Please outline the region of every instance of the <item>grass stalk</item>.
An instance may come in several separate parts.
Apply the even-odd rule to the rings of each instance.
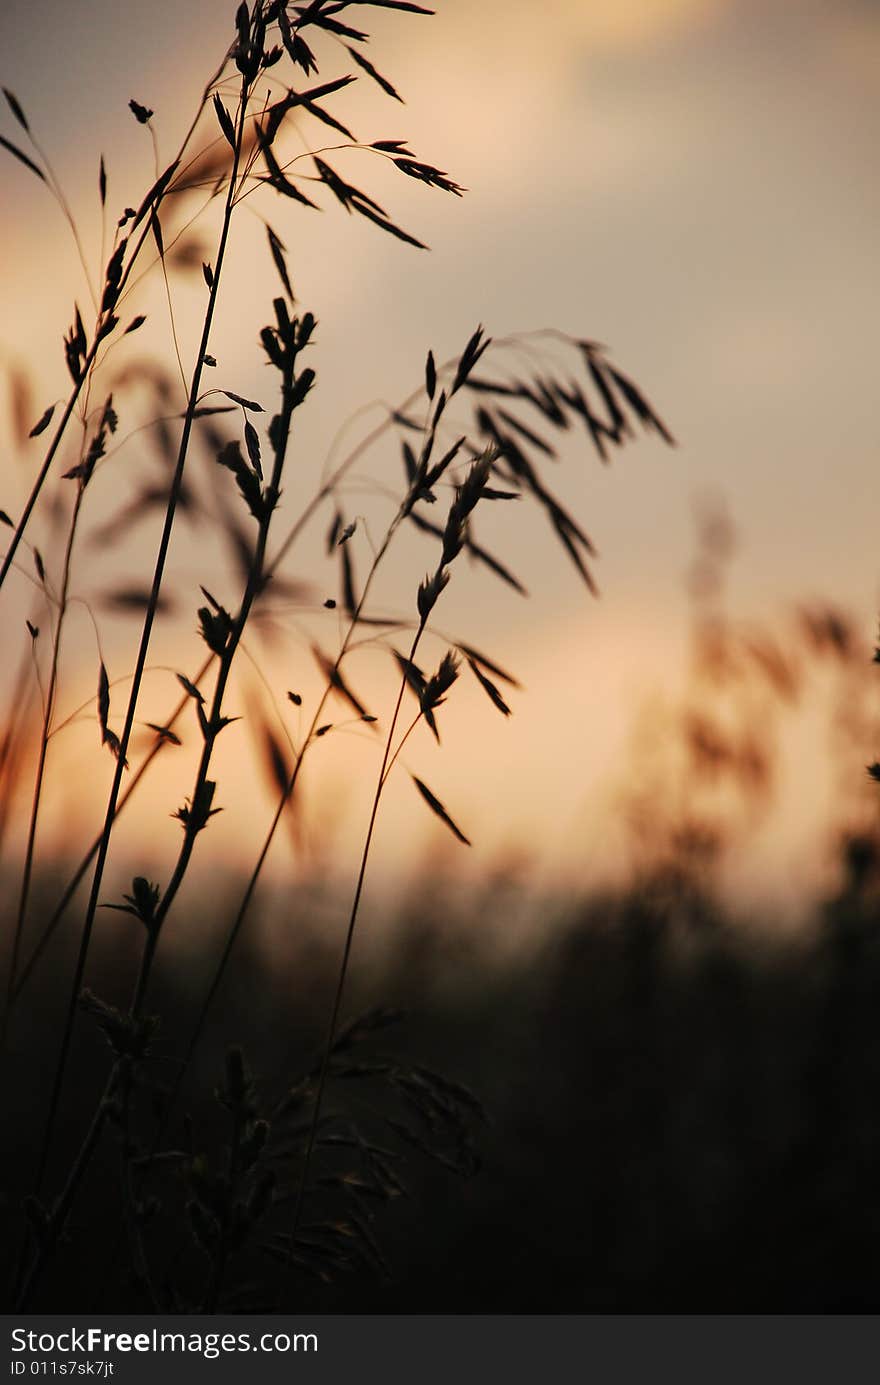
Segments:
[[[95,865],[95,869],[70,994],[35,1181],[37,1196],[42,1192],[64,1082],[78,1002],[86,964],[133,725],[179,499],[206,354],[208,349],[232,219],[250,81],[243,75],[232,164],[214,270],[172,483],[137,657],[119,751]],[[51,1221],[56,1224],[54,1242],[66,1218],[68,1207],[90,1158],[103,1124],[106,1103],[101,1101],[87,1137],[89,1158],[77,1157],[62,1201],[57,1205]],[[36,1261],[44,1262],[47,1257],[41,1246]],[[139,980],[135,999],[142,988]]]
[[[31,953],[21,967],[11,998],[13,1006],[17,1003],[75,895],[99,849],[102,837],[98,834],[70,878]],[[120,797],[116,806],[114,821],[118,819],[156,758],[167,744],[167,739],[158,736],[131,778],[125,791]],[[191,698],[186,693],[178,702],[163,724],[170,732],[190,704]],[[196,688],[206,675],[216,656],[211,653],[191,680]]]
[[[50,732],[57,692],[60,648],[67,607],[72,556],[85,488],[81,479],[78,484],[64,555],[57,621],[53,639],[50,673],[46,694],[28,831],[2,1019],[0,1023],[0,1054],[5,1050],[9,1018],[16,984],[19,958],[29,900],[35,851],[36,835],[41,802]]]

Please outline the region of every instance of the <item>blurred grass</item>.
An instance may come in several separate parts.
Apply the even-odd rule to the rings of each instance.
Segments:
[[[379,1208],[374,1229],[390,1269],[387,1277],[357,1272],[302,1285],[302,1307],[361,1312],[872,1311],[879,1300],[874,1270],[880,1239],[878,1194],[880,1042],[875,1013],[880,974],[877,846],[862,842],[843,860],[840,892],[795,938],[782,939],[769,917],[735,927],[720,905],[684,874],[661,871],[629,891],[568,906],[538,899],[531,946],[502,963],[470,941],[505,900],[485,897],[479,918],[399,917],[391,946],[361,957],[352,978],[349,1014],[377,1003],[406,1006],[408,1017],[380,1036],[383,1055],[427,1064],[475,1091],[489,1117],[474,1133],[482,1167],[464,1180],[413,1150],[397,1169],[410,1194]],[[243,1045],[262,1090],[280,1092],[320,1047],[336,953],[305,918],[290,920],[293,944],[270,961],[245,946],[184,1089],[198,1143],[222,1140],[211,1092],[229,1041]],[[78,1311],[135,1307],[139,1293],[122,1270],[108,1278],[105,1265],[119,1224],[113,1210],[113,1150],[97,1164],[72,1223],[68,1243],[46,1291],[45,1306]],[[8,1217],[33,1153],[36,1089],[50,1057],[63,988],[50,984],[14,1028],[2,1182]],[[203,982],[195,955],[185,962],[169,948],[157,978],[155,1009],[170,1016],[190,1012]],[[342,1080],[331,1083],[328,1110],[370,1124],[391,1111],[385,1097]],[[186,1283],[190,1253],[179,1222],[168,1216],[153,1234],[152,1253]],[[97,1088],[104,1074],[103,1045],[89,1028],[75,1053],[77,1097]],[[105,947],[96,956],[95,987],[110,996],[124,961]],[[180,1036],[163,1029],[150,1073],[162,1081]],[[173,1178],[165,1196],[171,1209],[182,1195]]]

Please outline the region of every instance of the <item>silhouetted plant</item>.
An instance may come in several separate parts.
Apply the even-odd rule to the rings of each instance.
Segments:
[[[265,73],[285,68],[299,84],[318,77],[326,49],[349,60],[391,98],[398,93],[361,50],[368,34],[347,21],[370,0],[314,0],[306,6],[258,0],[238,7],[230,51],[203,91],[194,120],[170,164],[152,179],[138,207],[121,209],[88,328],[77,305],[63,347],[72,384],[21,515],[12,521],[0,582],[16,571],[64,448],[74,452],[61,480],[67,527],[57,587],[42,551],[30,546],[40,599],[54,617],[33,795],[6,988],[5,1025],[26,993],[80,882],[93,870],[28,1209],[30,1231],[19,1264],[17,1305],[36,1306],[86,1175],[108,1129],[118,1136],[125,1233],[133,1271],[153,1307],[215,1309],[231,1300],[233,1265],[261,1245],[283,1269],[276,1277],[285,1303],[296,1270],[330,1273],[353,1261],[382,1265],[363,1198],[390,1199],[404,1190],[395,1168],[402,1147],[414,1148],[459,1171],[475,1166],[471,1129],[480,1108],[467,1089],[422,1067],[405,1068],[387,1059],[356,1062],[350,1051],[379,1024],[375,1016],[340,1030],[349,961],[377,817],[389,775],[423,721],[438,739],[440,710],[465,668],[504,717],[515,678],[492,658],[436,626],[443,594],[465,554],[517,593],[526,592],[520,576],[475,538],[475,516],[490,504],[531,501],[588,587],[593,589],[591,540],[544,479],[557,434],[578,422],[601,461],[643,429],[673,440],[645,396],[596,343],[551,333],[496,343],[478,326],[455,359],[440,363],[429,350],[418,388],[333,467],[270,554],[295,416],[307,403],[317,376],[301,357],[312,348],[317,319],[296,304],[284,242],[267,226],[268,248],[281,288],[259,342],[276,379],[277,402],[264,431],[264,403],[227,387],[213,340],[215,311],[226,280],[230,228],[243,199],[266,187],[304,216],[322,195],[413,248],[423,244],[327,162],[329,149],[285,159],[279,137],[297,113],[332,129],[334,141],[389,163],[404,176],[458,197],[463,189],[396,138],[361,144],[333,111],[332,98],[355,79],[351,72],[272,98]],[[229,1121],[220,1161],[194,1140],[187,1151],[166,1143],[177,1097],[248,913],[278,825],[294,798],[303,764],[315,745],[340,728],[329,709],[334,702],[380,735],[380,761],[322,1053],[280,1109],[300,1122],[279,1146],[240,1048],[230,1048],[218,1099]],[[324,685],[303,735],[282,740],[268,723],[259,728],[276,795],[275,812],[201,1004],[188,1019],[192,1035],[157,1111],[150,1109],[159,1030],[148,1003],[157,953],[201,836],[223,806],[213,768],[215,747],[232,722],[225,697],[246,629],[296,587],[282,567],[306,526],[323,505],[331,511],[326,549],[339,563],[340,598],[324,601],[341,624],[336,650],[311,642]],[[142,613],[142,627],[123,713],[99,644],[97,711],[100,739],[115,761],[103,827],[30,948],[24,947],[49,742],[70,721],[57,718],[59,655],[70,599],[70,574],[94,480],[132,435],[119,435],[119,410],[131,408],[134,385],[150,388],[158,409],[145,425],[171,473],[156,485],[146,476],[112,521],[116,539],[154,509],[162,521],[152,568],[107,592],[114,608]],[[190,793],[174,814],[182,826],[178,854],[164,886],[137,874],[120,902],[101,899],[115,821],[158,756],[179,745],[188,720],[200,744]],[[133,740],[155,622],[191,596],[206,654],[195,674],[177,673],[177,703],[148,726],[154,739],[138,765]],[[56,1193],[46,1191],[79,1009],[96,1022],[111,1048],[109,1069],[85,1133]],[[207,1269],[198,1298],[156,1273],[148,1226],[163,1210],[143,1183],[165,1164],[183,1171],[190,1227]],[[239,564],[240,595],[228,604],[202,584],[200,597],[167,588],[166,565],[175,528],[211,517]],[[172,371],[127,363],[111,372],[108,359],[146,320],[127,301],[151,252],[167,287],[172,342],[187,401],[173,408],[177,385]],[[115,1005],[83,988],[98,908],[102,904],[135,920],[141,957],[128,1004]],[[326,1117],[328,1083],[380,1079],[407,1114],[384,1118],[392,1149]],[[402,464],[397,487],[383,475],[375,491],[393,499],[384,533],[375,545],[342,484],[365,452],[396,435]],[[400,534],[426,535],[433,548],[428,575],[403,589],[408,615],[390,615],[373,604],[373,580]],[[207,299],[195,359],[186,373],[178,347],[169,269],[176,259],[201,268]],[[386,649],[397,687],[387,725],[369,711],[349,672],[362,637]],[[219,238],[207,260],[186,250],[185,227],[172,231],[173,213],[204,188],[222,204]],[[35,141],[30,152],[4,138],[3,145],[54,194],[72,225],[59,182]],[[415,795],[463,845],[470,838],[435,789],[411,771]],[[210,457],[211,477],[199,490],[189,458],[199,433]],[[353,554],[363,532],[372,554],[362,581]],[[10,111],[29,141],[32,129],[16,97],[6,93]],[[28,620],[27,661],[42,648],[40,626]],[[132,100],[132,117],[152,133],[154,111]],[[306,1219],[328,1202],[346,1207],[341,1219]],[[102,158],[97,183],[102,210],[112,187]],[[49,435],[57,406],[49,405],[31,432]],[[424,15],[422,6],[374,0],[379,7]],[[429,639],[441,647],[432,673],[421,652]],[[97,409],[90,402],[104,378],[112,385]],[[213,121],[219,132],[198,148],[196,137]],[[4,747],[4,764],[13,775],[14,735]],[[77,446],[67,437],[76,419],[83,430]],[[532,368],[509,364],[526,349]]]

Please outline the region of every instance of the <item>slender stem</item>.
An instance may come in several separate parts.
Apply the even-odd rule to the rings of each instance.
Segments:
[[[46,696],[37,767],[34,785],[21,887],[8,975],[5,1001],[0,1031],[0,1053],[5,1049],[9,1017],[16,983],[21,944],[29,899],[35,849],[35,844],[51,725],[57,690],[59,657],[68,596],[72,555],[85,488],[81,481],[78,486],[64,556],[58,615],[53,644],[50,674]]]
[[[423,713],[420,709],[402,737],[396,749],[387,764],[381,783],[383,788],[389,777],[400,755],[408,741],[411,735],[423,718]]]
[[[99,316],[95,329],[93,342],[84,361],[80,377],[74,385],[20,519],[0,566],[0,589],[12,565],[17,551],[87,377],[96,359],[100,345]],[[194,132],[207,101],[210,90],[226,67],[225,58],[205,88],[197,110],[180,146],[178,160],[181,158]],[[147,217],[137,243],[122,274],[117,301],[121,303],[124,291],[149,230],[151,218]],[[158,211],[159,202],[153,209]]]
[[[302,1213],[309,1171],[314,1150],[348,970],[355,930],[379,807],[392,755],[391,749],[407,685],[407,679],[402,676],[393,715],[386,739],[385,748],[374,795],[349,917],[336,987],[309,1132],[295,1203],[293,1223],[288,1248],[287,1269],[291,1263]],[[424,616],[420,621],[410,649],[409,662],[413,663],[427,622]]]
[[[96,855],[99,849],[101,838],[99,834],[94,840],[69,881],[32,952],[21,968],[12,995],[12,1005],[17,1002]],[[158,737],[131,779],[126,790],[117,803],[114,821],[118,818],[152,763],[167,743],[165,737]],[[190,695],[184,695],[164,723],[170,731],[190,704]],[[196,687],[206,675],[216,655],[211,654],[191,680]]]
[[[272,821],[247,885],[238,911],[228,933],[218,965],[197,1019],[186,1054],[179,1070],[154,1141],[154,1150],[158,1147],[181,1089],[185,1075],[201,1037],[208,1013],[220,986],[233,949],[247,916],[251,901],[276,832],[287,805],[295,789],[307,749],[311,743],[325,705],[333,689],[334,677],[351,645],[375,575],[399,527],[412,507],[414,492],[410,491],[400,505],[374,558],[342,644],[312,719],[310,727],[287,784],[280,797]],[[356,448],[339,466],[318,495],[326,494],[361,452],[387,425],[387,420]],[[270,575],[318,503],[317,497],[303,513],[268,570]],[[439,415],[435,414],[425,445],[425,465],[432,444]],[[399,694],[391,735],[396,726],[405,686],[404,680]],[[414,652],[425,629],[426,621],[422,617],[413,644]],[[386,749],[381,774],[387,775],[390,742]],[[381,794],[382,776],[377,792]]]
[[[0,589],[12,565],[16,553],[57,452],[87,377],[97,355],[99,344],[99,335],[96,329],[94,340],[85,360],[80,378],[74,385],[39,472],[0,566]]]
[[[323,502],[335,489],[342,478],[368,449],[391,425],[394,416],[389,416],[371,430],[342,460],[306,506],[287,534],[278,551],[266,566],[266,577],[271,577],[280,565],[303,530]],[[14,993],[14,1000],[18,997],[97,853],[101,840],[100,835],[94,842],[65,889],[32,954],[23,968]],[[273,837],[295,784],[291,783],[280,804],[258,862],[255,877],[260,874]],[[158,741],[131,781],[117,808],[117,815],[125,805],[163,744]],[[189,699],[184,697],[166,724],[172,727],[188,704]],[[236,935],[249,905],[255,878],[246,894],[241,917],[233,928]],[[396,411],[405,411],[420,395],[420,389],[409,394]],[[192,680],[197,687],[209,666],[209,660]],[[310,735],[314,730],[327,699],[321,701]],[[443,368],[449,367],[453,362],[448,361]],[[221,965],[221,973],[225,966],[225,960]],[[200,1035],[202,1021],[197,1029]],[[212,987],[211,1001],[215,992]]]
[[[194,809],[200,800],[206,784],[214,747],[222,726],[221,716],[223,700],[234,660],[255,599],[263,584],[265,555],[273,508],[268,506],[259,526],[257,539],[245,590],[238,613],[221,655],[211,707],[203,729],[204,742],[190,802]],[[183,841],[174,870],[154,916],[153,924],[148,934],[132,1005],[132,1014],[136,1017],[141,1013],[161,929],[185,876],[200,827],[194,815],[186,825]],[[293,380],[293,362],[284,372],[282,391],[284,401],[270,484],[271,491],[278,494],[286,456],[293,410],[291,400]]]
[[[131,734],[166,562],[183,477],[206,352],[209,342],[230,228],[249,87],[248,79],[243,76],[235,150],[213,279],[190,390],[189,399],[154,572],[115,771],[107,807],[71,990],[51,1096],[49,1113],[38,1162],[36,1184],[38,1195],[42,1188],[53,1138],[71,1043],[77,1005],[90,943]],[[96,1119],[102,1122],[103,1101]],[[37,1260],[46,1260],[42,1249]]]
[[[202,1035],[208,1014],[220,987],[233,950],[247,916],[255,891],[278,827],[295,790],[307,750],[312,743],[325,706],[333,691],[333,676],[339,669],[351,645],[361,612],[367,600],[374,577],[405,513],[405,502],[397,512],[368,573],[360,599],[353,614],[346,634],[312,718],[308,731],[288,781],[280,796],[272,820],[244,892],[239,908],[230,928],[213,977],[203,1002],[184,1057],[165,1107],[165,1112],[154,1143],[155,1149],[164,1133],[187,1071]]]

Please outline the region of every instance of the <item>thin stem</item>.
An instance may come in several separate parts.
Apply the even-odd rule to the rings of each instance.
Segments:
[[[411,735],[423,718],[423,712],[420,710],[413,719],[400,741],[395,751],[389,760],[383,777],[381,782],[383,789],[399,757]]]
[[[108,802],[70,995],[50,1102],[50,1108],[38,1162],[36,1184],[38,1194],[42,1187],[52,1142],[69,1053],[78,1000],[90,944],[122,779],[156,612],[181,488],[203,368],[212,326],[230,228],[235,185],[249,85],[243,77],[236,144],[214,274],[189,395],[189,399],[154,572],[115,771]]]
[[[5,1049],[9,1018],[17,977],[20,951],[29,899],[35,850],[35,844],[51,725],[57,691],[59,656],[68,596],[72,555],[85,488],[81,481],[78,487],[65,550],[57,621],[54,635],[50,674],[45,704],[20,893],[8,975],[5,1001],[0,1031],[0,1053]]]
[[[86,283],[96,314],[99,310],[97,293],[91,277],[84,249],[74,217],[59,180],[45,151],[32,132],[28,131],[31,144],[42,159],[49,177],[47,183],[71,231]]]
[[[281,819],[294,793],[305,758],[321,720],[324,708],[334,689],[333,676],[339,669],[351,645],[361,612],[367,600],[374,577],[404,515],[406,505],[402,505],[389,528],[382,545],[367,576],[361,596],[313,716],[301,749],[298,753],[288,782],[281,794],[266,836],[246,887],[237,913],[229,930],[215,973],[203,1002],[173,1088],[166,1103],[165,1112],[156,1140],[161,1139],[190,1063],[200,1040],[208,1014],[222,982],[231,955],[246,918],[260,877]]]
[[[318,1084],[303,1164],[296,1198],[293,1221],[288,1248],[287,1267],[289,1271],[301,1218],[311,1161],[314,1150],[348,970],[355,930],[380,802],[391,760],[391,749],[407,685],[407,679],[402,676],[393,715],[386,739],[385,748],[374,795],[349,917]],[[422,617],[410,648],[409,663],[413,663],[426,625],[426,618]]]
[[[53,462],[89,372],[97,355],[99,344],[99,335],[96,329],[94,339],[84,362],[80,379],[74,385],[41,467],[0,567],[0,589],[12,565],[16,553]]]
[[[174,870],[155,914],[145,947],[132,1005],[132,1013],[136,1018],[141,1012],[161,930],[188,868],[196,837],[203,826],[196,815],[196,805],[202,800],[214,747],[222,726],[221,716],[223,700],[234,660],[254,601],[263,583],[266,546],[274,507],[268,507],[259,525],[257,540],[245,590],[237,616],[222,652],[211,707],[203,728],[204,743],[191,797],[192,814],[185,827],[184,838]],[[271,492],[278,494],[286,456],[293,410],[291,399],[294,366],[292,360],[284,373],[282,392],[284,401],[270,485]]]
[[[100,833],[95,839],[66,886],[33,951],[22,967],[15,986],[12,998],[13,1004],[18,1000],[96,855],[100,846],[101,838]],[[150,766],[167,743],[165,737],[158,737],[130,781],[116,808],[115,819],[119,817]],[[164,724],[170,731],[190,704],[190,696],[184,694]],[[196,687],[206,675],[215,657],[212,653],[191,680]]]
[[[54,435],[0,568],[0,589],[11,567],[22,538],[78,400],[84,383],[96,359],[101,342],[99,329],[100,316],[97,321],[92,344],[84,361],[80,378],[76,381]],[[181,158],[194,132],[208,99],[212,87],[224,70],[227,62],[225,58],[204,90],[197,110],[180,146],[178,160]],[[137,243],[123,271],[116,304],[120,302],[149,230],[150,218],[147,217]],[[156,213],[162,199],[153,209]]]

